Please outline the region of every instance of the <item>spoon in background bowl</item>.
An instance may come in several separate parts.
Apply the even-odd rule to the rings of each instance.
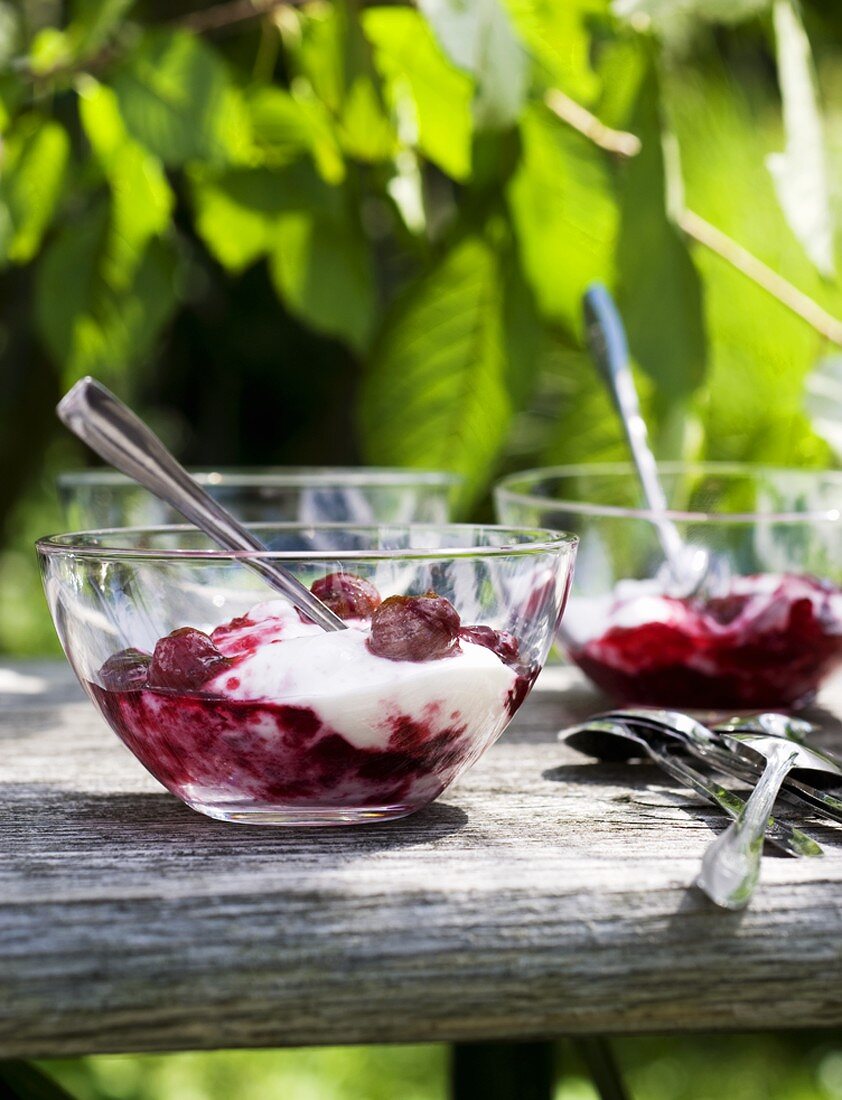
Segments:
[[[627,340],[623,323],[611,294],[602,284],[594,283],[587,289],[583,301],[586,340],[591,354],[607,387],[620,418],[636,472],[662,548],[675,596],[692,596],[703,587],[722,586],[729,573],[727,562],[721,557],[712,558],[703,548],[688,546],[668,514],[668,502],[658,474],[656,460],[649,444],[647,428],[641,412],[631,367]]]
[[[176,510],[224,550],[250,554],[266,552],[268,548],[196,483],[146,424],[110,391],[92,378],[86,377],[75,384],[58,405],[57,414],[64,424],[103,459]],[[325,630],[346,629],[347,625],[280,563],[268,558],[248,556],[242,562],[259,574],[267,584],[281,593],[303,614]]]

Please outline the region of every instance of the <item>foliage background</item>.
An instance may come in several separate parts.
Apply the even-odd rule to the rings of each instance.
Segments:
[[[829,439],[842,386],[835,347],[842,341],[838,224],[842,190],[842,9],[815,0],[563,0],[419,0],[419,6],[351,0],[237,0],[212,5],[169,0],[0,0],[0,532],[0,654],[27,655],[57,652],[33,565],[32,539],[61,525],[51,482],[57,469],[91,461],[57,427],[52,406],[74,379],[92,372],[139,408],[184,460],[197,465],[372,462],[455,468],[468,477],[462,514],[488,515],[488,488],[499,473],[527,465],[624,457],[614,418],[582,350],[579,301],[589,281],[600,278],[614,290],[626,319],[659,454],[822,466],[835,460]],[[443,1053],[396,1051],[105,1060],[52,1067],[81,1097],[222,1097],[232,1074],[263,1096],[319,1097],[441,1094]],[[718,1044],[711,1069],[712,1040],[628,1045],[624,1055],[641,1097],[706,1098],[728,1081],[734,1098],[842,1096],[839,1044],[810,1037]],[[728,236],[714,248],[699,242],[699,217]],[[590,1095],[574,1071],[563,1086],[566,1100]],[[815,391],[815,427],[804,410],[809,387]]]
[[[659,453],[821,466],[832,457],[802,411],[805,376],[840,338],[838,256],[842,16],[833,4],[769,0],[500,0],[421,0],[420,8],[358,0],[236,0],[211,6],[156,0],[1,0],[0,5],[0,464],[0,652],[55,652],[33,569],[31,540],[62,525],[51,493],[54,470],[91,461],[59,431],[51,408],[63,390],[83,373],[94,373],[141,408],[184,459],[197,464],[371,462],[456,467],[469,478],[462,512],[488,513],[488,485],[507,468],[623,455],[613,416],[582,352],[579,301],[587,282],[600,277],[613,288],[623,308]],[[820,322],[807,323],[730,262],[740,245],[786,280],[786,294],[806,293]],[[687,208],[730,236],[725,259],[684,232]],[[614,132],[635,136],[637,155],[619,155]]]

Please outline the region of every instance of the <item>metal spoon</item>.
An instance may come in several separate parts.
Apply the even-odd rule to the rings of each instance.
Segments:
[[[236,552],[265,552],[267,548],[191,478],[155,434],[123,403],[101,384],[88,376],[76,383],[57,406],[57,413],[63,423],[106,461],[174,508],[225,550]],[[248,556],[242,562],[258,573],[269,585],[282,593],[295,607],[325,630],[343,630],[348,625],[316,597],[288,570],[272,559]]]
[[[675,751],[670,749],[664,736],[609,719],[596,719],[560,732],[559,738],[578,751],[602,760],[627,760],[639,754],[639,748],[670,776],[717,806],[732,818],[737,819],[744,809],[745,803],[742,798],[711,780],[675,755]],[[770,843],[792,855],[816,857],[824,854],[818,843],[796,828],[769,817],[766,824],[765,834]]]
[[[709,572],[711,563],[708,553],[703,549],[690,547],[685,544],[676,526],[668,516],[668,502],[658,474],[656,461],[649,444],[646,424],[641,414],[638,397],[631,369],[629,351],[623,323],[612,297],[606,287],[596,282],[587,289],[583,302],[586,339],[592,356],[598,367],[619,414],[647,507],[653,515],[653,522],[673,581],[680,595],[688,595],[696,591]],[[725,565],[717,560],[717,568],[721,571]]]
[[[765,828],[781,786],[788,773],[795,768],[810,771],[826,772],[828,766],[817,760],[815,753],[791,740],[771,735],[739,734],[722,734],[726,744],[735,743],[760,754],[766,763],[762,776],[735,822],[705,850],[697,883],[717,905],[734,910],[743,908],[748,902],[759,877],[760,861]]]
[[[751,732],[783,737],[803,743],[810,734],[816,732],[818,727],[807,720],[776,712],[764,712],[752,715],[736,716],[717,723],[713,728],[717,732]]]
[[[736,742],[725,743],[718,728],[713,732],[689,715],[682,712],[651,708],[653,709],[624,709],[612,711],[598,717],[615,717],[627,723],[639,723],[654,729],[671,732],[675,737],[683,737],[688,750],[723,774],[733,776],[754,784],[763,772],[757,757],[748,751],[742,751]],[[797,769],[786,777],[782,795],[790,803],[796,803],[842,824],[842,799],[810,782],[817,775]],[[787,719],[796,734],[806,724],[800,719]],[[812,749],[835,767],[840,767],[835,759]],[[787,722],[777,724],[781,733],[788,728]],[[766,730],[770,730],[772,724],[766,721]],[[800,743],[798,735],[791,738]],[[730,720],[726,725],[733,728]]]

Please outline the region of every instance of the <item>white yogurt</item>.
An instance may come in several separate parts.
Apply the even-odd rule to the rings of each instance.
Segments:
[[[460,641],[461,652],[447,658],[418,662],[390,660],[371,653],[366,644],[369,630],[367,622],[351,622],[348,629],[327,632],[314,625],[302,623],[293,607],[281,600],[260,604],[232,626],[225,626],[214,632],[215,645],[226,655],[238,658],[236,666],[207,683],[204,690],[233,700],[266,701],[313,709],[324,723],[358,748],[385,747],[393,733],[396,715],[442,729],[450,725],[464,727],[466,737],[501,728],[507,717],[506,700],[516,681],[516,673],[488,648],[464,640]]]

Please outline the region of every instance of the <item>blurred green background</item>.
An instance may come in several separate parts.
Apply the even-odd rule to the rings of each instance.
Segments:
[[[239,0],[205,5],[169,0],[0,0],[0,635],[0,655],[57,653],[34,565],[33,538],[62,526],[52,486],[56,470],[92,461],[57,426],[52,406],[74,379],[91,372],[137,406],[184,460],[195,465],[373,463],[452,468],[467,476],[462,515],[489,515],[489,487],[500,473],[535,464],[624,457],[616,422],[582,349],[579,302],[587,283],[600,278],[614,290],[625,318],[658,454],[814,466],[833,464],[842,308],[838,225],[842,189],[842,7],[826,0],[425,0],[416,6],[348,0]],[[444,1095],[445,1051],[431,1048],[88,1059],[51,1068],[81,1096],[190,1100],[208,1097],[418,1098]],[[825,1036],[623,1042],[621,1054],[639,1098],[829,1098],[842,1096],[842,1045]],[[570,1100],[592,1096],[573,1069],[559,1094]]]
[[[447,1100],[448,1052],[442,1045],[401,1047],[335,1048],[312,1051],[261,1051],[198,1053],[137,1057],[111,1056],[42,1064],[45,1069],[81,1100],[314,1100]],[[714,1036],[615,1040],[614,1049],[632,1100],[803,1100],[838,1100],[842,1095],[842,1045],[834,1035],[787,1033],[778,1035]],[[554,1100],[600,1100],[571,1043],[562,1041],[557,1048],[558,1082]]]

